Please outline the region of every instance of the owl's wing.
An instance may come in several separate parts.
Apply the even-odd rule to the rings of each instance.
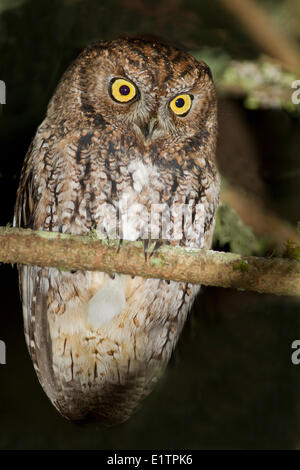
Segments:
[[[35,202],[36,198],[34,193],[33,182],[33,178],[31,166],[31,156],[32,152],[33,144],[31,144],[25,158],[21,174],[20,182],[18,187],[17,196],[14,213],[14,226],[18,227],[27,228],[32,228],[32,217],[34,213],[35,207]]]
[[[18,265],[20,294],[22,303],[25,335],[27,346],[40,382],[47,392],[54,404],[57,402],[60,392],[60,388],[56,382],[53,373],[51,344],[47,314],[47,294],[49,270],[35,266]],[[24,228],[34,228],[34,216],[39,200],[37,189],[34,183],[32,161],[32,154],[34,147],[32,143],[26,155],[22,171],[17,196],[14,213],[14,226]]]

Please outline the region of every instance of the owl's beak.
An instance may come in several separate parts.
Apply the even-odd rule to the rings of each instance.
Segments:
[[[152,117],[150,121],[142,126],[141,125],[141,130],[144,137],[146,141],[147,141],[151,140],[153,133],[156,128],[158,124],[158,120],[156,117]]]

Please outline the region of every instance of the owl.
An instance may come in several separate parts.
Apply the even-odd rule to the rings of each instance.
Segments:
[[[19,227],[73,234],[95,233],[107,239],[117,238],[122,250],[122,239],[143,240],[146,258],[150,256],[149,245],[157,247],[164,243],[191,249],[211,246],[219,195],[219,177],[215,162],[217,124],[215,87],[209,67],[184,51],[153,38],[124,37],[90,44],[65,72],[48,106],[46,116],[37,131],[26,156],[21,175],[15,208],[14,225]],[[125,421],[152,389],[166,367],[200,286],[187,283],[100,272],[82,271],[65,272],[58,269],[23,265],[18,267],[26,341],[39,381],[52,403],[64,417],[74,421],[95,419],[112,424]]]

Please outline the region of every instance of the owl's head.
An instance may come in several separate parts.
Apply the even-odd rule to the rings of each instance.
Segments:
[[[199,61],[183,50],[168,45],[158,40],[137,38],[120,38],[115,40],[98,42],[88,46],[66,72],[49,106],[50,113],[63,120],[65,112],[82,123],[88,122],[91,126],[117,126],[125,131],[131,128],[146,145],[165,137],[177,139],[195,136],[204,128],[214,133],[216,128],[216,91],[209,67],[204,62]]]

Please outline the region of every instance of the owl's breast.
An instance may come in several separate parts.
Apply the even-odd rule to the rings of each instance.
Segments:
[[[152,240],[161,239],[168,240],[187,247],[200,248],[206,244],[205,236],[207,232],[211,233],[210,227],[213,222],[216,202],[211,195],[216,194],[215,181],[209,182],[207,177],[200,178],[199,173],[183,168],[155,164],[149,159],[135,157],[121,167],[117,168],[108,175],[113,182],[114,191],[111,195],[110,200],[99,201],[96,208],[97,214],[96,230],[101,237],[113,239],[138,240]]]
[[[118,189],[118,198],[116,202],[116,206],[119,218],[118,222],[120,230],[119,232],[121,238],[129,240],[148,239],[150,234],[149,230],[151,223],[151,215],[156,207],[158,207],[164,202],[162,200],[164,192],[168,192],[168,188],[166,182],[162,177],[158,169],[154,165],[145,163],[141,160],[135,159],[128,166],[128,171],[129,179],[127,185],[121,185]]]

